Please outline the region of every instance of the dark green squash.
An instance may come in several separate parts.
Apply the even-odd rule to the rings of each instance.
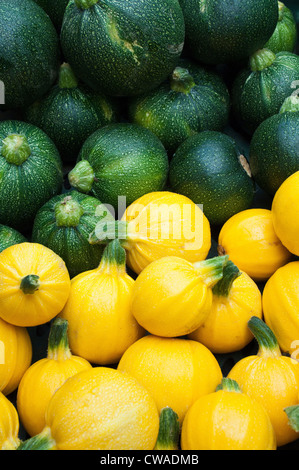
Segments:
[[[28,123],[15,120],[0,121],[0,223],[18,229],[28,227],[33,220],[38,209],[49,199],[61,191],[63,183],[63,174],[61,158],[57,149],[52,141],[42,130]]]
[[[67,6],[69,0],[34,0],[38,5],[42,7],[49,16],[57,30],[58,31],[60,31],[66,6]]]
[[[280,108],[287,97],[291,95],[298,86],[299,78],[299,56],[293,53],[283,51],[275,54],[268,49],[262,49],[254,54],[251,58],[248,67],[240,71],[233,84],[231,94],[233,115],[235,119],[247,132],[251,134],[255,131],[259,124],[269,117],[279,112]]]
[[[253,135],[250,144],[249,158],[253,177],[257,183],[264,191],[273,196],[279,187],[287,177],[299,170],[299,96],[293,96],[286,99],[279,113],[270,117],[261,123]]]
[[[5,225],[0,225],[0,252],[1,252],[8,247],[9,247],[16,244],[26,242],[27,238],[22,234],[18,231],[12,228]]]
[[[221,76],[212,71],[186,59],[181,59],[177,66],[167,80],[156,89],[148,93],[132,99],[129,104],[129,116],[130,120],[151,130],[161,141],[171,155],[184,140],[195,133],[206,130],[223,130],[228,121],[230,106],[230,97],[224,81]]]
[[[285,4],[279,1],[278,3],[279,7],[279,18],[274,32],[271,37],[263,47],[269,49],[275,53],[279,52],[284,51],[294,52],[297,39],[297,29],[295,19],[293,14],[291,10],[287,8]]]
[[[32,0],[0,0],[0,79],[3,83],[5,88],[5,104],[0,105],[2,109],[13,109],[27,106],[44,95],[52,85],[57,75],[59,64],[59,39],[54,26],[45,11]]]
[[[65,11],[61,32],[61,44],[65,59],[72,67],[76,76],[92,88],[106,94],[120,96],[136,95],[154,88],[164,81],[177,63],[182,51],[185,35],[185,28],[183,16],[178,0],[142,0],[119,1],[111,0],[70,0]]]
[[[118,113],[116,103],[112,99],[91,90],[77,80],[68,64],[63,63],[60,68],[58,81],[44,97],[27,108],[24,114],[24,120],[39,127],[52,139],[57,147],[64,162],[75,162],[79,152],[85,140],[97,129],[111,122],[116,122]]]
[[[186,38],[186,44],[192,56],[201,63],[212,64],[219,64],[237,62],[247,58],[266,43],[274,32],[278,18],[278,7],[277,0],[180,0],[185,20]]]
[[[170,163],[169,176],[170,187],[174,191],[188,197],[197,204],[202,205],[203,211],[212,225],[221,225],[229,218],[236,213],[249,208],[253,200],[254,194],[254,185],[246,157],[241,154],[234,139],[224,133],[213,131],[205,131],[190,137],[179,146]]]
[[[90,233],[94,230],[97,223],[102,220],[114,220],[114,218],[105,206],[97,199],[91,196],[73,190],[66,193],[55,196],[45,203],[38,211],[34,221],[32,235],[32,241],[44,245],[51,249],[61,257],[65,262],[71,278],[82,272],[96,268],[100,262],[103,250],[103,246],[89,244],[88,239]]]
[[[94,132],[84,143],[78,157],[78,162],[69,174],[69,181],[72,187],[82,192],[88,193],[96,197],[116,210],[124,201],[127,206],[144,194],[154,191],[162,190],[166,182],[168,173],[168,158],[167,153],[161,142],[150,130],[131,123],[115,123],[103,127]],[[119,197],[126,199],[120,201]]]

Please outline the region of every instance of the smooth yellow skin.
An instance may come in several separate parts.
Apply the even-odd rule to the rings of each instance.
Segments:
[[[151,335],[147,335],[136,342],[124,353],[118,365],[118,370],[124,371],[133,376],[151,393],[157,405],[159,412],[165,407],[169,407],[176,412],[181,424],[187,411],[197,398],[205,394],[212,392],[221,381],[222,373],[218,362],[211,352],[204,346],[194,341],[181,338],[165,338]]]
[[[29,367],[23,376],[18,388],[17,397],[17,408],[21,422],[29,435],[33,436],[41,432],[45,426],[45,412],[49,402],[56,390],[70,377],[84,370],[90,369],[92,367],[90,363],[84,359],[80,357],[72,355],[69,351],[62,351],[54,358],[51,355],[36,362]]]
[[[135,282],[132,299],[132,312],[138,323],[150,333],[158,336],[173,337],[182,336],[187,334],[199,327],[206,318],[209,313],[212,303],[212,289],[202,280],[193,264],[182,258],[171,256],[158,259],[149,265],[140,273]]]
[[[276,234],[286,248],[292,253],[298,256],[299,254],[299,240],[298,236],[299,228],[299,170],[286,179],[278,189],[275,194],[272,203],[271,212],[272,210],[273,223]]]
[[[275,272],[267,282],[264,288],[262,298],[264,319],[267,324],[275,335],[280,347],[283,352],[287,352],[295,358],[299,358],[298,352],[299,348],[299,261],[294,261],[282,267]]]
[[[210,351],[216,354],[223,354],[241,350],[254,338],[247,325],[248,321],[253,315],[262,318],[262,295],[256,284],[244,271],[240,276],[235,279],[230,290],[228,297],[213,295],[213,302],[209,313],[206,319],[198,329],[189,334],[189,338],[200,342],[210,349]]]
[[[17,326],[29,327],[39,325],[48,322],[58,314],[64,306],[69,294],[70,288],[70,278],[67,269],[63,260],[51,250],[40,244],[26,242],[11,246],[0,253],[0,317],[6,321]],[[24,294],[20,287],[22,278],[31,274],[39,275],[40,281],[40,288],[32,294]]]
[[[95,367],[90,370],[81,372],[70,378],[59,388],[50,401],[46,414],[46,425],[45,432],[49,433],[54,441],[56,450],[150,450],[154,449],[159,429],[159,414],[154,400],[144,387],[139,384],[136,379],[125,373],[106,367]]]
[[[19,431],[19,419],[18,414],[14,406],[10,400],[0,391],[0,450],[15,450],[20,442],[18,435]]]
[[[289,357],[283,356],[275,353],[273,356],[249,356],[242,359],[233,366],[228,375],[228,377],[237,381],[242,391],[246,394],[260,403],[265,409],[269,416],[276,436],[277,446],[281,446],[298,439],[299,434],[292,429],[288,422],[288,418],[284,410],[288,406],[298,404],[299,380],[299,363]]]
[[[211,246],[211,235],[210,224],[200,207],[195,204],[187,197],[167,191],[149,193],[139,198],[125,210],[122,220],[128,221],[128,238],[123,244],[127,252],[127,265],[138,274],[151,262],[164,256],[179,256],[191,262],[199,261],[206,258]]]
[[[242,271],[246,272],[250,277],[256,281],[265,281],[280,267],[287,263],[291,258],[291,254],[280,241],[274,230],[272,212],[266,209],[255,208],[239,212],[226,221],[220,231],[218,241],[218,249],[220,254],[227,254],[232,262]]]
[[[201,397],[196,401],[188,411],[183,422],[181,436],[181,446],[182,450],[276,450],[275,434],[269,418],[263,407],[260,404],[243,393],[219,390],[218,391]]]
[[[15,326],[6,322],[0,318],[0,390],[4,395],[8,395],[16,390],[23,375],[30,365],[32,358],[32,344],[27,328]]]
[[[97,269],[82,273],[72,279],[70,295],[64,308],[59,316],[68,320],[68,333],[70,348],[73,353],[95,364],[104,365],[116,363],[128,347],[145,333],[143,329],[134,318],[131,311],[131,300],[134,281],[126,272],[124,266],[109,264],[109,266],[100,265]]]

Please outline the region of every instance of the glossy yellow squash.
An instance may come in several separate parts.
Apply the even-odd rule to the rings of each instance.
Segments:
[[[213,258],[194,263],[175,256],[167,256],[152,262],[140,273],[135,282],[132,299],[132,312],[138,323],[150,333],[159,336],[172,337],[183,336],[193,331],[200,326],[209,314],[212,304],[212,286],[223,276],[223,268],[228,259],[226,256]]]
[[[127,348],[145,333],[132,315],[131,306],[132,293],[135,280],[126,273],[126,253],[116,238],[106,246],[98,268],[80,274],[72,279],[70,295],[60,317],[68,321],[70,347],[73,353],[86,359],[92,363],[103,365],[116,363]]]
[[[29,327],[39,325],[48,322],[58,314],[64,306],[68,297],[70,289],[70,278],[67,269],[63,260],[51,250],[40,244],[25,242],[26,243],[17,244],[7,248],[0,253],[0,317],[9,323],[19,326]]]
[[[299,170],[287,178],[278,189],[275,194],[273,199],[271,208],[273,220],[274,229],[282,244],[292,253],[298,256],[299,254],[299,239],[298,235],[299,229]]]
[[[191,262],[199,261],[206,258],[211,246],[211,233],[210,224],[200,207],[188,198],[182,195],[167,191],[149,193],[139,198],[126,209],[120,222],[102,222],[97,225],[96,229],[90,236],[90,243],[104,243],[108,240],[117,237],[121,240],[123,245],[127,252],[127,264],[137,275],[151,262],[164,256],[179,256]]]
[[[30,365],[32,358],[32,343],[27,329],[23,327],[19,327],[6,322],[0,318],[0,390],[4,395],[8,395],[16,390],[23,375]]]
[[[230,260],[224,268],[223,276],[212,289],[213,295],[213,301],[208,316],[200,327],[189,334],[189,338],[204,344],[211,352],[220,354],[231,353],[243,349],[254,338],[247,325],[248,321],[253,315],[262,318],[262,296],[257,284],[245,273],[241,271]]]
[[[166,407],[170,407],[177,415],[181,424],[188,409],[198,397],[215,390],[222,377],[221,369],[214,355],[204,346],[197,342],[182,338],[169,338],[147,335],[130,346],[119,361],[118,370],[126,372],[133,376],[148,390],[155,400],[159,411]]]
[[[259,318],[253,317],[249,320],[248,325],[257,340],[259,347],[257,355],[253,355],[245,357],[236,363],[229,372],[228,376],[237,382],[244,393],[258,401],[265,409],[269,416],[276,436],[277,446],[281,446],[298,439],[299,433],[294,431],[289,425],[287,416],[284,410],[287,407],[298,404],[299,394],[299,362],[287,356],[282,355],[274,334],[268,326]]]
[[[21,422],[29,435],[32,436],[41,432],[45,426],[45,412],[48,404],[55,391],[70,377],[81,371],[92,367],[90,363],[83,358],[73,355],[69,348],[67,332],[67,321],[57,318],[52,323],[48,341],[48,348],[47,357],[39,360],[31,365],[24,374],[20,382],[17,393],[17,408]]]
[[[263,313],[265,321],[275,335],[281,350],[285,353],[291,354],[294,358],[299,359],[299,261],[293,261],[278,269],[267,282],[263,290],[262,300],[263,308]]]
[[[200,397],[192,406],[188,411],[182,425],[181,440],[181,450],[276,450],[276,443],[275,434],[269,417],[262,405],[244,393],[236,382],[227,378],[223,378],[221,385],[212,393]]]
[[[20,440],[18,436],[19,430],[19,419],[17,411],[12,402],[0,391],[0,450],[16,450],[20,443]]]
[[[280,267],[287,263],[291,258],[291,254],[280,241],[274,230],[271,210],[259,208],[253,208],[238,213],[231,217],[222,227],[219,234],[218,243],[218,252],[220,255],[227,254],[232,262],[236,264],[240,270],[246,272],[254,281],[265,281]]]
[[[46,413],[46,425],[43,431],[39,434],[22,443],[18,450],[122,450],[153,450],[157,440],[159,429],[159,414],[155,403],[148,391],[129,375],[111,368],[103,367],[94,367],[89,370],[81,372],[70,378],[55,392],[48,406]]]

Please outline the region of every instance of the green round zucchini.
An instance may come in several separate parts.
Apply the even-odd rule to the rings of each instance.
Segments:
[[[89,234],[95,229],[97,222],[105,220],[114,220],[114,218],[105,206],[97,199],[93,197],[74,190],[53,197],[42,206],[37,213],[34,221],[32,233],[32,241],[48,247],[60,256],[65,262],[71,278],[85,271],[94,269],[99,265],[103,251],[103,246],[99,245],[91,245],[88,241]]]
[[[63,172],[61,159],[58,151],[52,140],[40,129],[28,123],[16,120],[0,121],[0,223],[18,229],[30,226],[39,208],[49,199],[61,191],[63,183]]]
[[[206,130],[214,130],[219,131],[223,130],[228,121],[230,106],[230,96],[224,80],[217,73],[190,60],[181,59],[168,79],[156,89],[150,92],[131,99],[128,111],[130,120],[151,130],[161,141],[168,152],[172,154],[184,140],[195,133]]]
[[[142,0],[119,1],[111,0],[70,0],[66,9],[61,30],[61,45],[65,59],[72,67],[76,76],[92,88],[109,95],[122,96],[136,95],[154,88],[164,81],[177,63],[183,48],[185,36],[185,27],[183,15],[178,0]]]
[[[78,162],[70,172],[68,178],[72,187],[80,191],[91,194],[110,206],[115,210],[123,203],[129,205],[141,196],[149,192],[162,190],[166,182],[169,168],[167,152],[158,138],[149,130],[133,123],[115,123],[103,127],[94,132],[84,143],[78,157]]]
[[[58,72],[59,64],[59,39],[55,28],[46,12],[32,0],[1,0],[0,5],[0,78],[5,90],[4,103],[0,101],[2,109],[14,109],[26,107],[43,96],[49,89],[55,80]]]
[[[234,139],[224,133],[213,131],[204,131],[190,137],[180,145],[170,162],[169,177],[170,186],[172,190],[188,197],[197,204],[202,205],[203,211],[212,225],[221,225],[234,214],[250,207],[254,196],[254,185],[246,157],[241,154]]]
[[[278,3],[279,7],[279,16],[278,20],[277,25],[274,32],[271,37],[263,47],[269,49],[275,53],[283,51],[294,52],[297,39],[297,31],[296,22],[293,14],[291,10],[287,8],[285,4],[279,1]]]
[[[60,67],[58,81],[43,98],[34,103],[25,110],[24,119],[28,122],[41,128],[54,142],[60,153],[61,157],[64,162],[75,162],[79,152],[85,140],[97,129],[109,123],[116,121],[118,115],[117,106],[114,100],[90,89],[83,84],[78,82],[69,64],[63,63]]]
[[[57,30],[58,31],[60,31],[62,23],[65,10],[69,0],[34,0],[38,5],[42,7],[49,16]]]
[[[22,243],[27,241],[27,239],[23,234],[16,230],[12,228],[5,225],[0,224],[0,252],[1,252],[5,249],[16,244]]]

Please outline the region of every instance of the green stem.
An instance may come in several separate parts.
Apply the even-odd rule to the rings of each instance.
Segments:
[[[71,356],[71,352],[69,346],[68,333],[67,335],[68,325],[68,321],[64,319],[57,317],[52,323],[48,340],[48,353],[47,357],[50,359],[59,360],[68,360]]]
[[[169,407],[165,407],[160,411],[159,431],[157,441],[154,450],[178,450],[179,446],[180,430],[180,426],[177,414]]]
[[[224,268],[227,263],[229,258],[227,254],[223,256],[218,256],[198,262],[192,264],[194,267],[198,276],[204,281],[207,286],[212,287],[221,279],[222,279],[223,275]]]
[[[241,273],[239,269],[233,262],[229,260],[227,264],[224,266],[223,271],[223,277],[214,285],[213,289],[213,293],[215,296],[222,297],[228,297],[234,281],[235,281],[235,279],[241,275]]]
[[[121,245],[117,238],[109,243],[104,249],[99,268],[108,271],[115,266],[122,273],[126,268],[126,254],[125,250]]]
[[[97,223],[97,224],[94,230],[90,233],[89,238],[89,244],[106,244],[110,241],[115,239],[122,240],[127,240],[127,231],[128,223],[125,221],[101,221]]]
[[[70,89],[73,88],[77,88],[78,84],[78,81],[75,76],[69,64],[65,63],[64,63],[60,66],[59,75],[59,79],[58,84],[61,89],[66,88]]]
[[[38,290],[40,286],[39,276],[37,275],[31,274],[22,278],[21,282],[20,287],[24,294],[34,294],[36,290]]]
[[[259,50],[253,54],[250,58],[250,66],[252,71],[255,72],[259,72],[272,65],[276,57],[275,53],[268,49],[264,48]]]
[[[54,450],[56,446],[56,444],[51,435],[51,431],[49,427],[46,427],[42,432],[24,441],[18,446],[16,450]]]
[[[176,67],[173,72],[171,77],[170,84],[172,90],[178,92],[185,93],[183,94],[188,94],[193,87],[195,86],[195,82],[192,76],[187,69],[180,67]]]
[[[87,160],[82,160],[76,164],[74,168],[70,171],[68,177],[70,185],[75,188],[82,192],[87,193],[91,191],[93,183],[95,179],[95,174],[91,166]]]
[[[83,215],[84,211],[82,207],[79,202],[72,198],[72,196],[66,196],[62,201],[56,204],[54,210],[56,221],[56,225],[59,227],[74,227],[78,226],[82,215]]]
[[[91,7],[97,3],[98,3],[98,0],[75,0],[75,3],[78,8],[83,9],[87,9]]]
[[[299,112],[299,97],[297,94],[289,96],[285,99],[279,111],[279,115],[280,114],[287,112]]]
[[[217,386],[216,391],[221,390],[227,391],[230,392],[236,392],[241,393],[241,390],[237,382],[234,380],[227,377],[223,377],[221,383]]]
[[[281,355],[280,346],[279,348],[278,342],[273,332],[263,320],[258,317],[252,316],[248,322],[248,326],[258,343],[259,349],[257,355],[263,357],[280,357]]]
[[[31,150],[27,140],[25,136],[18,134],[11,134],[6,137],[2,142],[2,146],[1,153],[8,163],[14,164],[18,166],[22,165],[29,157],[31,154]]]
[[[291,427],[293,429],[297,432],[299,432],[299,405],[291,405],[293,406],[286,407],[284,410],[288,417],[288,420]]]

